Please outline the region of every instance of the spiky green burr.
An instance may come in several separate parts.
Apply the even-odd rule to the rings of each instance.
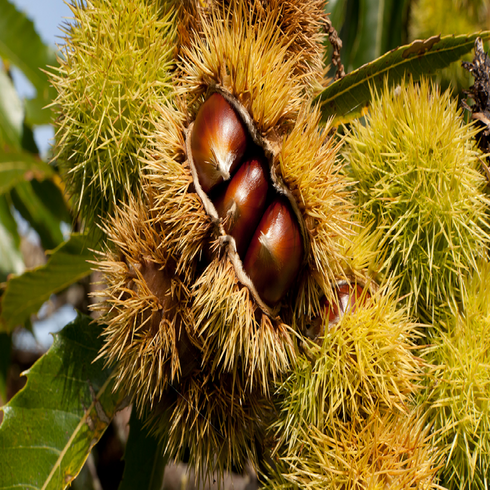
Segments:
[[[362,222],[371,229],[381,230],[383,237],[379,245],[385,253],[384,272],[398,278],[400,295],[405,295],[412,313],[428,324],[438,315],[441,308],[449,307],[455,311],[465,295],[464,279],[484,254],[489,241],[487,211],[489,202],[484,192],[486,182],[480,171],[479,154],[474,144],[475,127],[464,123],[456,104],[448,92],[441,93],[426,80],[419,85],[406,81],[394,90],[385,89],[373,93],[373,102],[364,126],[359,120],[353,123],[345,155],[348,165],[345,169],[352,179],[356,203],[360,208]]]
[[[76,211],[88,226],[114,214],[114,209],[133,195],[138,195],[141,189],[141,155],[153,120],[156,116],[156,104],[164,102],[171,95],[176,32],[175,15],[170,2],[147,2],[143,0],[122,0],[114,1],[94,0],[87,2],[73,0],[71,7],[74,19],[64,31],[66,36],[59,67],[51,78],[58,92],[55,103],[58,108],[56,143],[56,155]]]
[[[477,489],[487,489],[490,483],[490,311],[487,286],[490,279],[490,265],[484,261],[467,284],[468,294],[464,302],[461,313],[449,316],[425,353],[425,358],[433,367],[425,381],[427,388],[421,394],[419,402],[428,412],[428,420],[432,424],[437,444],[445,456],[440,472],[441,484],[450,490]]]
[[[357,308],[344,316],[338,324],[327,328],[321,345],[312,344],[307,347],[307,354],[299,358],[292,373],[277,390],[278,417],[272,426],[276,439],[276,448],[271,457],[275,466],[267,477],[269,488],[348,489],[365,489],[386,488],[402,490],[408,488],[434,488],[434,477],[438,455],[432,446],[423,412],[414,407],[413,400],[422,372],[423,363],[413,354],[413,342],[417,335],[417,326],[410,321],[406,311],[395,298],[392,286],[386,285],[369,298],[359,297]]]

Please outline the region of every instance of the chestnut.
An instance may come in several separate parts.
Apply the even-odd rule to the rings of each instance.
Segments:
[[[328,321],[329,328],[338,323],[346,313],[355,312],[358,307],[364,305],[371,296],[367,291],[364,293],[364,287],[357,283],[354,284],[344,281],[339,282],[334,290],[335,298],[333,302],[328,301],[325,297],[321,300],[321,304],[325,311],[325,317]],[[324,332],[324,327],[322,317],[318,315],[311,323],[306,333],[309,337],[314,339],[323,336]],[[363,302],[358,301],[364,294]]]
[[[237,251],[242,260],[252,237],[263,215],[270,186],[268,178],[268,166],[264,154],[248,159],[242,164],[225,189],[212,200],[219,215],[223,219],[225,231],[235,239]]]
[[[200,108],[193,125],[190,144],[193,159],[200,186],[204,192],[208,193],[218,184],[224,180],[228,180],[241,161],[247,147],[248,133],[243,122],[228,101],[220,94],[216,92],[211,95]]]
[[[302,238],[297,220],[286,197],[278,195],[267,208],[252,238],[245,257],[243,265],[245,271],[250,278],[258,294],[265,303],[272,306],[279,302],[294,282],[302,263],[304,251]]]

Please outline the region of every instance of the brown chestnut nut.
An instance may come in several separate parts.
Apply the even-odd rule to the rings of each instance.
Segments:
[[[326,313],[325,317],[328,321],[329,328],[338,323],[347,312],[355,312],[358,307],[365,304],[367,300],[371,297],[369,293],[364,291],[364,287],[359,284],[352,284],[345,281],[340,281],[334,291],[335,295],[335,299],[332,303],[325,298],[322,299],[321,303]],[[307,331],[307,335],[311,338],[317,338],[323,336],[324,332],[324,327],[322,319],[319,315],[311,323]],[[362,302],[358,302],[360,298],[364,298]]]
[[[269,189],[268,168],[265,156],[261,155],[247,160],[242,164],[227,186],[213,201],[219,216],[224,219],[224,230],[235,239],[237,251],[242,260],[252,237],[263,215]]]
[[[284,196],[278,196],[267,208],[253,236],[244,260],[244,269],[250,278],[258,294],[265,303],[272,305],[278,303],[292,285],[298,273],[302,263],[304,250],[299,225],[288,201]]]
[[[200,185],[204,192],[208,193],[211,189],[224,180],[228,180],[240,162],[246,150],[248,138],[248,133],[243,123],[227,100],[220,93],[213,93],[204,103],[199,110],[192,129],[191,138],[191,152]]]
[[[349,312],[355,312],[358,300],[362,295],[364,288],[358,284],[352,284],[343,281],[338,284],[336,290],[337,302],[332,304],[325,300],[325,307],[327,308],[329,325],[334,324],[339,322],[342,316]],[[366,295],[365,298],[370,296]]]

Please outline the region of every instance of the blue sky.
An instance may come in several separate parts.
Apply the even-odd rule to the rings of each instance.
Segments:
[[[56,44],[62,44],[61,33],[59,26],[67,20],[63,19],[71,16],[71,11],[67,5],[61,0],[9,0],[18,7],[17,8],[25,13],[29,19],[33,21],[36,29],[43,41],[55,48]],[[46,154],[50,144],[50,140],[53,136],[53,128],[50,126],[36,128],[35,133],[35,138],[42,154]],[[32,96],[34,90],[28,81],[24,78],[20,72],[14,70],[13,74],[15,83],[21,96]]]
[[[45,42],[54,46],[56,44],[62,41],[56,37],[60,35],[59,26],[63,21],[63,17],[70,17],[71,13],[69,7],[61,0],[9,0],[14,4],[28,16],[34,23],[37,31]]]

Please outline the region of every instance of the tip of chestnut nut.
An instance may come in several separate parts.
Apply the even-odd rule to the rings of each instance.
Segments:
[[[352,284],[348,282],[340,281],[334,291],[336,299],[332,302],[328,301],[325,297],[321,302],[325,312],[325,317],[328,321],[329,328],[338,323],[346,313],[355,312],[358,306],[365,304],[370,297],[369,293],[364,291],[364,287],[359,284]],[[312,322],[307,331],[307,335],[311,338],[317,338],[323,336],[324,332],[324,327],[322,317],[318,315]],[[360,298],[364,300],[359,303]]]
[[[244,261],[244,269],[252,281],[257,292],[264,302],[270,305],[278,303],[293,283],[299,271],[303,258],[303,242],[298,223],[289,203],[286,198],[281,196],[273,200],[265,212],[253,236]]]
[[[191,137],[191,152],[201,188],[207,193],[223,180],[227,180],[236,168],[243,156],[247,147],[248,133],[242,121],[228,101],[220,93],[213,93],[200,108],[193,125]]]

